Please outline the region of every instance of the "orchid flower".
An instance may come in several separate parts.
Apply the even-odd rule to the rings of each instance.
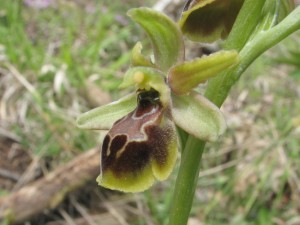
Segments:
[[[232,29],[238,15],[245,1],[246,0],[188,0],[185,5],[179,24],[180,28],[185,36],[194,41],[205,42],[213,42],[220,39],[226,39]],[[255,20],[257,20],[257,30],[260,30],[261,26],[273,26],[278,23],[288,15],[289,13],[295,6],[294,0],[276,0],[276,5],[273,0],[271,1],[266,1],[266,3],[263,7],[262,12]],[[254,14],[248,13],[244,19],[246,21],[253,18]],[[251,8],[254,8],[253,3]]]
[[[221,38],[226,38],[230,32],[231,29],[242,6],[245,0],[188,0],[183,10],[182,17],[179,22],[180,27],[184,34],[190,39],[195,41],[208,42],[212,42],[217,40]]]
[[[171,173],[176,162],[180,143],[176,129],[178,129],[205,141],[214,141],[223,133],[226,127],[225,120],[219,108],[193,89],[219,72],[235,64],[238,60],[238,53],[234,51],[223,51],[191,61],[184,62],[184,45],[182,35],[178,25],[164,15],[148,8],[139,8],[128,11],[128,15],[145,30],[151,40],[154,56],[154,61],[142,54],[142,45],[139,41],[133,49],[131,60],[132,67],[125,73],[121,88],[132,87],[136,88],[134,92],[110,104],[96,108],[79,116],[76,123],[79,128],[97,130],[109,130],[104,139],[101,152],[101,171],[97,180],[100,185],[107,188],[127,192],[138,192],[146,190],[157,180],[161,181],[166,179]]]

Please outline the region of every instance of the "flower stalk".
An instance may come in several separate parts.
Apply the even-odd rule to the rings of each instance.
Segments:
[[[277,25],[267,30],[258,31],[256,36],[249,42],[252,27],[252,31],[259,21],[246,19],[249,15],[249,11],[253,10],[251,16],[256,14],[260,16],[261,9],[266,0],[247,0],[244,4],[235,24],[223,47],[228,50],[235,49],[240,51],[240,63],[226,69],[210,80],[204,95],[220,108],[227,97],[231,87],[235,84],[242,74],[256,58],[260,56],[264,52],[294,32],[300,29],[300,7],[297,8],[282,21]],[[174,193],[174,200],[170,212],[169,225],[178,225],[187,224],[194,197],[194,193],[197,186],[198,176],[201,164],[201,158],[204,151],[205,142],[190,136],[189,136],[183,151],[179,171],[177,177]],[[248,25],[244,26],[246,20]]]
[[[205,142],[193,137],[194,136],[189,136],[186,143],[181,160],[179,171],[177,177],[175,186],[173,202],[169,216],[169,225],[180,225],[187,224],[187,222],[193,202],[195,191],[197,186],[198,178],[199,171],[200,171],[202,155],[204,151]]]

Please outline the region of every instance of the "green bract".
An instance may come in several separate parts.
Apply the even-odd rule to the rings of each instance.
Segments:
[[[274,5],[274,0],[266,0],[263,7],[262,8],[260,16],[259,21],[256,26],[256,28],[254,32],[252,32],[252,37],[254,37],[262,31],[266,31],[273,27],[279,23],[294,9],[295,5],[294,1],[292,0],[277,0],[275,4]]]
[[[154,55],[154,63],[142,54],[142,43],[137,43],[132,52],[132,67],[125,73],[122,88],[130,86],[135,87],[135,92],[112,103],[92,110],[78,117],[77,124],[79,128],[105,130],[110,129],[103,142],[101,154],[101,173],[97,180],[99,184],[105,187],[126,192],[135,192],[142,191],[148,188],[157,180],[164,180],[169,176],[176,162],[178,145],[176,126],[199,139],[207,141],[216,140],[224,131],[226,126],[224,118],[218,107],[193,90],[198,84],[215,75],[222,70],[236,63],[238,59],[237,51],[224,51],[189,62],[183,62],[183,45],[182,36],[177,25],[164,15],[147,8],[137,8],[129,11],[129,15],[147,32],[153,47]]]

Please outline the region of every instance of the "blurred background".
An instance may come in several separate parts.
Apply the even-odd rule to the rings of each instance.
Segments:
[[[97,186],[95,179],[99,171],[100,133],[80,130],[75,127],[75,119],[81,113],[119,98],[131,90],[118,90],[122,77],[130,64],[130,51],[136,42],[141,40],[145,46],[149,46],[146,36],[126,15],[126,11],[132,7],[147,6],[163,11],[177,20],[185,1],[129,0],[124,1],[92,0],[0,0],[0,225],[9,224],[4,216],[8,207],[20,207],[22,212],[32,211],[30,215],[15,215],[19,224],[40,225],[162,225],[166,223],[178,166],[167,181],[158,183],[145,193],[125,194],[108,190]],[[257,59],[235,86],[222,108],[229,125],[226,134],[217,142],[208,144],[203,160],[189,225],[253,224],[262,225],[300,225],[300,33],[298,32]],[[218,49],[220,45],[199,45],[186,40],[187,60]],[[28,187],[39,187],[29,193]],[[52,197],[50,188],[57,188]]]

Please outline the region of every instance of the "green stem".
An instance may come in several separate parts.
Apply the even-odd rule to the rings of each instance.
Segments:
[[[198,176],[200,168],[201,163],[202,154],[204,150],[205,142],[201,141],[197,139],[190,135],[185,146],[184,153],[181,160],[181,163],[178,174],[175,187],[173,203],[171,208],[170,215],[169,225],[183,225],[187,224],[188,219],[192,205],[194,196],[194,193],[197,186]]]
[[[283,20],[277,25],[270,29],[266,31],[261,31],[254,39],[247,43],[240,53],[241,63],[238,72],[238,76],[235,80],[239,78],[242,73],[254,60],[264,52],[278,43],[291,34],[300,29],[300,6],[299,6],[294,10]]]
[[[266,31],[261,31],[257,34],[255,38],[248,42],[240,52],[240,63],[234,67],[228,69],[224,71],[215,77],[210,80],[206,89],[205,96],[213,102],[220,107],[226,99],[229,92],[231,88],[236,82],[240,77],[245,70],[250,66],[253,61],[257,58],[264,52],[275,45],[294,32],[300,29],[300,7],[298,6],[295,10],[290,13],[287,17],[274,27]]]
[[[223,48],[226,50],[230,50],[234,49],[238,51],[240,51],[247,42],[249,38],[253,33],[253,31],[259,22],[261,15],[262,10],[266,0],[245,0],[245,1],[240,11],[232,29],[227,39],[224,44]]]
[[[210,81],[205,93],[206,97],[220,107],[226,98],[231,88],[248,66],[260,55],[265,51],[279,42],[286,37],[300,28],[300,7],[298,7],[279,24],[267,31],[263,31],[243,47],[239,55],[241,59],[240,64],[226,70]],[[200,168],[202,154],[204,150],[205,142],[199,140],[191,136],[189,136],[186,143],[182,157],[174,193],[174,198],[172,208],[171,206],[169,225],[186,225],[192,205],[195,191],[197,185],[198,175]],[[239,50],[244,41],[242,41],[235,46],[234,43],[237,36],[231,36],[232,43],[228,41],[225,46],[226,48],[231,47]],[[260,3],[265,1],[261,0]]]

